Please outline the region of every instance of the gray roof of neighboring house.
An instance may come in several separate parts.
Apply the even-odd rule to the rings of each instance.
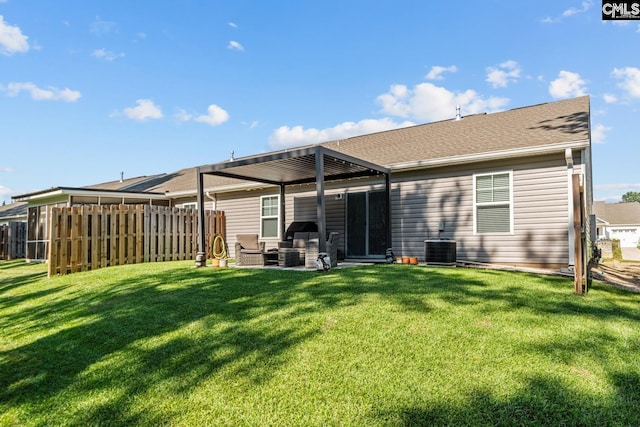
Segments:
[[[607,203],[600,201],[594,202],[592,211],[597,217],[605,221],[610,225],[640,225],[640,203],[636,202],[616,203]]]
[[[57,193],[72,194],[84,193],[105,194],[124,193],[128,194],[139,193],[153,193],[152,188],[167,180],[172,179],[166,174],[157,174],[159,175],[137,177],[97,184],[81,187],[55,187],[30,193],[14,196],[13,199],[23,200],[34,197],[42,196],[46,196]]]
[[[1,206],[0,207],[0,220],[22,219],[26,219],[28,211],[28,204],[25,202],[16,202]]]
[[[172,174],[156,174],[158,175],[147,176],[143,176],[114,181],[93,185],[82,187],[84,189],[107,190],[125,192],[154,192],[153,188],[157,187],[163,183],[172,179]]]

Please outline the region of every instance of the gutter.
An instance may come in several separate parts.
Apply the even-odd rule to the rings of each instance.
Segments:
[[[29,194],[19,195],[11,198],[15,201],[26,201],[42,199],[63,195],[84,196],[95,196],[118,197],[130,197],[160,200],[164,200],[166,194],[150,192],[125,192],[118,190],[102,190],[79,188],[59,187]]]
[[[586,148],[590,145],[589,140],[576,141],[537,147],[530,147],[514,149],[464,155],[434,159],[416,161],[401,163],[397,163],[390,166],[391,171],[408,171],[432,167],[456,165],[482,161],[499,160],[509,158],[564,152],[566,149],[579,148]]]

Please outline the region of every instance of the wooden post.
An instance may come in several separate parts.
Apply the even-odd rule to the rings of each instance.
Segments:
[[[575,173],[572,177],[572,188],[573,210],[574,245],[575,252],[574,259],[574,285],[575,293],[582,296],[583,290],[583,270],[582,225],[582,207],[580,195],[580,175]]]

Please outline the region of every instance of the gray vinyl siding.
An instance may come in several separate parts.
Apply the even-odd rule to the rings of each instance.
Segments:
[[[216,195],[216,208],[225,212],[227,241],[226,241],[229,251],[231,257],[235,257],[236,234],[260,234],[260,196],[270,194],[278,194],[277,188],[270,191],[246,191],[230,193],[223,193]],[[263,240],[267,243],[266,248],[277,247],[277,244],[271,241],[276,239]]]
[[[427,174],[406,174],[394,177],[393,202],[393,227],[394,253],[424,259],[424,240],[441,238],[457,240],[457,259],[486,263],[539,265],[543,264],[566,265],[568,261],[568,208],[567,169],[562,155],[486,163],[473,169],[432,170]],[[513,171],[513,234],[503,233],[473,234],[473,174],[498,172]],[[438,224],[442,219],[445,223],[445,230],[441,234],[438,230]]]

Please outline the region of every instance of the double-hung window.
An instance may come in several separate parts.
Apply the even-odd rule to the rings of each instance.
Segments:
[[[260,222],[261,220],[260,229],[262,238],[278,238],[279,208],[279,195],[274,195],[272,196],[261,196],[261,215]]]
[[[512,171],[503,172],[486,174],[478,174],[474,175],[474,232],[477,234],[490,233],[513,233],[513,212]]]

